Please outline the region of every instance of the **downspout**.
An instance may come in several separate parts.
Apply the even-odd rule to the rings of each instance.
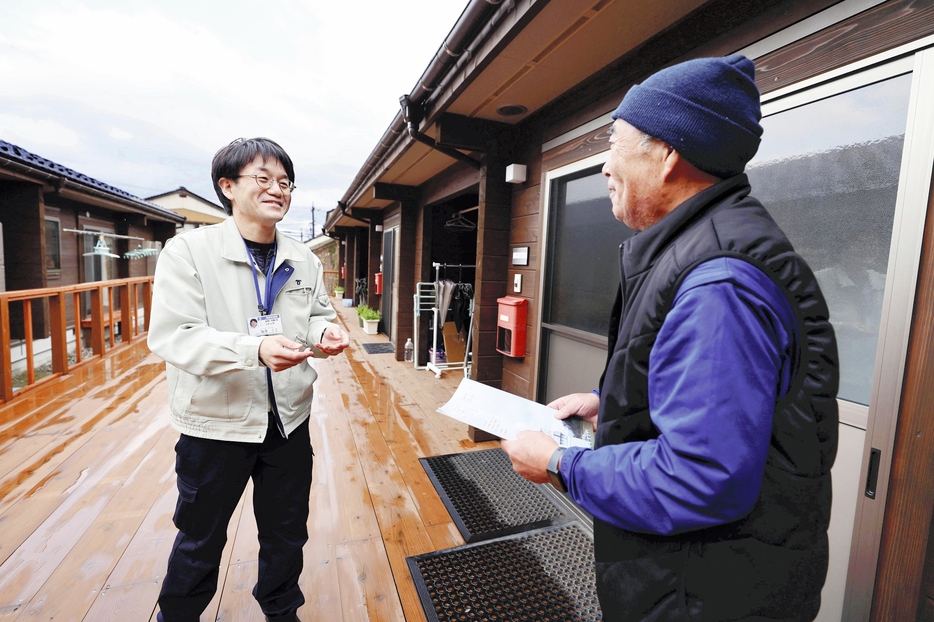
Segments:
[[[340,208],[341,212],[345,217],[360,221],[370,226],[370,221],[362,217],[355,216],[347,212],[347,208],[346,203],[342,201],[338,201],[338,207]]]
[[[422,143],[435,150],[459,161],[464,162],[479,170],[481,169],[481,163],[475,159],[455,149],[439,146],[434,140],[418,131],[418,127],[421,121],[424,117],[424,111],[421,105],[413,102],[409,95],[403,95],[400,99],[400,104],[408,135],[418,142]]]

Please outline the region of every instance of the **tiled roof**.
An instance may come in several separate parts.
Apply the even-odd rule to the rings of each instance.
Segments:
[[[111,195],[122,200],[137,205],[149,214],[154,212],[165,215],[167,219],[175,221],[179,220],[179,216],[172,211],[138,197],[126,191],[110,185],[28,151],[16,145],[0,140],[0,156],[17,162],[37,171],[43,171],[78,183]]]

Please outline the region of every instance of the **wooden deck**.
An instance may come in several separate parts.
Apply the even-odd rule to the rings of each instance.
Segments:
[[[142,344],[131,345],[0,407],[0,620],[155,621],[156,601],[168,553],[176,532],[171,520],[176,498],[173,446],[179,435],[169,426],[164,364]],[[308,602],[298,612],[303,622],[425,620],[404,557],[464,544],[419,463],[420,457],[492,447],[497,443],[474,444],[467,439],[467,427],[434,412],[452,394],[463,375],[461,371],[447,371],[440,380],[428,371],[417,371],[388,354],[368,355],[359,343],[385,340],[385,336],[366,336],[358,326],[354,308],[338,310],[353,339],[344,355],[316,362],[319,373],[310,427],[316,457],[302,587]],[[251,593],[257,570],[258,547],[249,487],[231,521],[218,592],[201,620],[260,621],[264,618]]]

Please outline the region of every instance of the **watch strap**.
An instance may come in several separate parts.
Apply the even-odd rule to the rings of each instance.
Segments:
[[[566,448],[562,447],[558,447],[554,452],[551,457],[548,464],[547,471],[551,485],[560,492],[567,492],[565,484],[559,468],[560,464],[560,460]]]

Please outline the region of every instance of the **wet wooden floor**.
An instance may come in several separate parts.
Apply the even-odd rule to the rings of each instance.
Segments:
[[[171,521],[176,497],[173,448],[178,435],[168,423],[164,364],[139,342],[0,407],[0,620],[113,621],[127,622],[155,620],[157,596],[175,529]],[[463,376],[462,371],[446,371],[441,379],[396,360],[392,354],[367,354],[360,343],[386,341],[385,337],[365,335],[357,324],[355,309],[340,308],[341,317],[354,339],[346,354],[316,363],[319,373],[310,427],[316,457],[302,586],[308,602],[298,612],[303,622],[425,620],[404,557],[461,545],[463,541],[419,463],[420,457],[494,447],[494,443],[474,444],[467,439],[467,427],[434,412],[450,396]],[[200,620],[263,621],[263,616],[251,593],[257,570],[258,545],[249,487],[231,522],[216,596]]]

